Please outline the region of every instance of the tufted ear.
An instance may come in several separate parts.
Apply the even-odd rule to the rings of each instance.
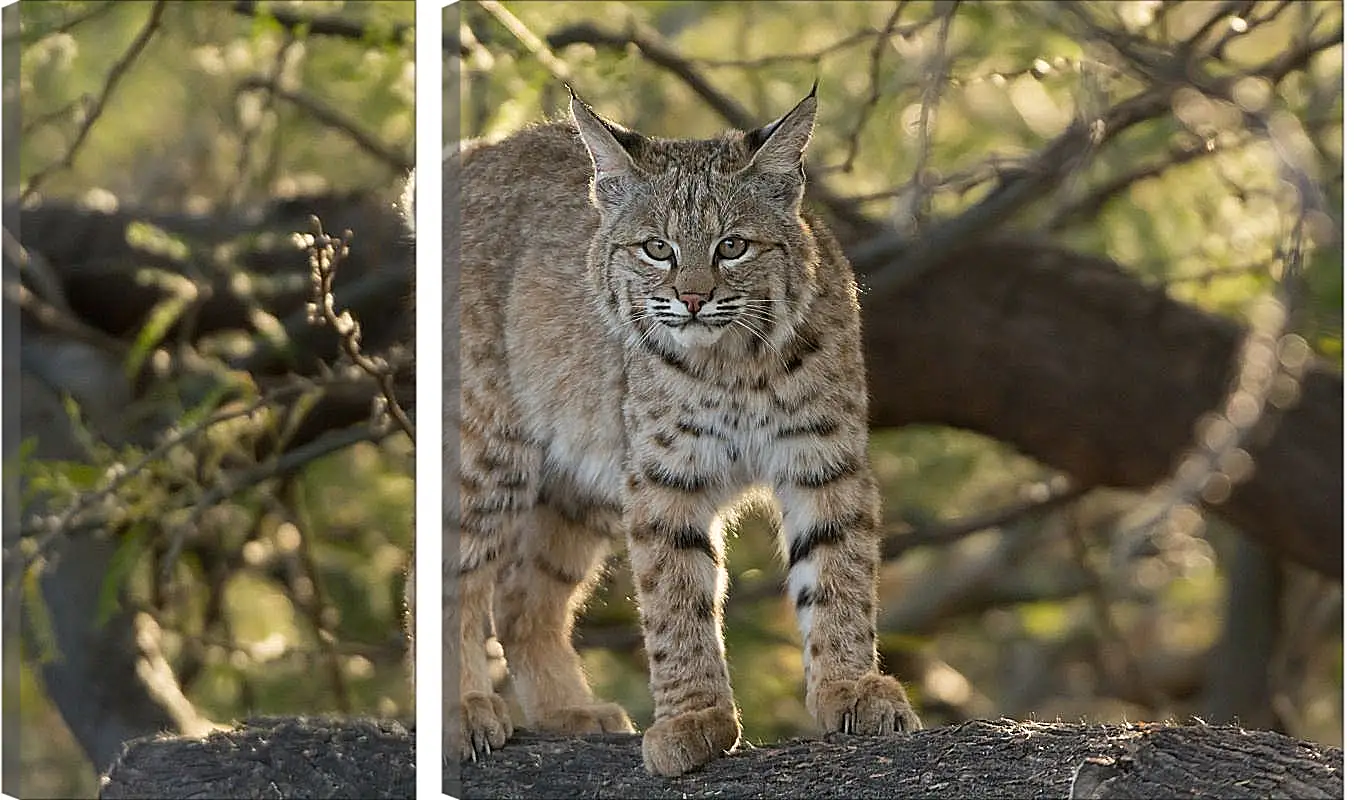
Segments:
[[[601,117],[575,95],[570,87],[572,117],[594,166],[594,176],[591,189],[591,198],[594,205],[603,212],[614,213],[628,202],[642,174],[631,155],[631,149],[643,142],[643,137]]]
[[[798,173],[801,169],[803,155],[807,147],[813,131],[817,105],[816,96],[817,80],[814,84],[809,94],[784,116],[768,125],[745,134],[745,139],[754,156],[747,169],[770,174],[785,174]]]
[[[571,115],[594,164],[595,177],[598,181],[611,177],[625,177],[637,173],[637,168],[621,139],[632,141],[639,139],[637,135],[616,124],[603,119],[577,97],[570,88],[571,102]]]

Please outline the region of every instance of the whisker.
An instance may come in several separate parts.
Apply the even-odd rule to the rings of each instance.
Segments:
[[[757,313],[757,310],[747,310],[741,315],[756,320],[769,323],[773,326],[780,321],[778,318],[772,315]]]
[[[769,351],[775,353],[776,349],[768,337],[739,318],[732,319],[732,324],[736,325],[748,331],[765,343]],[[783,368],[788,369],[788,364],[782,355],[779,359]]]

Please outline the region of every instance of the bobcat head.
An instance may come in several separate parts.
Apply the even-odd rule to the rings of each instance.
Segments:
[[[731,132],[709,140],[677,140],[646,137],[603,119],[575,96],[571,104],[572,117],[594,166],[590,197],[601,219],[589,256],[594,282],[601,287],[613,324],[632,343],[665,352],[694,351],[742,343],[755,353],[764,345],[774,350],[789,337],[812,296],[817,257],[812,237],[800,213],[805,178],[801,160],[813,130],[817,100],[813,91],[792,110],[774,123],[749,132]]]

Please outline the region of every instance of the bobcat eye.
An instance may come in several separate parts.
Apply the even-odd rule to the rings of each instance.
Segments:
[[[662,239],[652,238],[643,243],[642,248],[644,253],[650,258],[656,261],[666,261],[671,259],[673,255],[673,250],[671,245]]]
[[[748,243],[745,239],[735,236],[730,236],[725,238],[719,242],[716,249],[716,253],[719,258],[725,260],[733,260],[738,258],[745,254],[748,248]]]

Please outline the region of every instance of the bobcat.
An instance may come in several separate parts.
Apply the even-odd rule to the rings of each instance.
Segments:
[[[656,719],[643,736],[643,761],[648,771],[670,777],[693,770],[735,746],[741,733],[721,640],[725,582],[721,521],[750,487],[770,488],[783,513],[781,538],[804,649],[808,710],[826,730],[876,734],[912,732],[921,726],[899,682],[879,672],[874,628],[879,498],[867,460],[866,391],[854,273],[827,229],[801,206],[805,178],[801,162],[816,116],[816,89],[782,118],[760,129],[707,140],[651,139],[604,120],[574,96],[571,121],[534,126],[493,145],[472,143],[443,161],[448,208],[460,207],[443,246],[446,278],[460,293],[447,299],[447,379],[459,383],[459,452],[449,448],[446,475],[458,477],[459,504],[449,504],[447,563],[448,608],[444,674],[445,746],[469,760],[503,745],[513,728],[505,702],[494,692],[484,643],[491,616],[529,727],[564,732],[634,731],[621,707],[594,698],[570,641],[574,611],[588,594],[606,551],[627,540],[649,664]],[[459,685],[454,706],[450,681],[459,649]]]

